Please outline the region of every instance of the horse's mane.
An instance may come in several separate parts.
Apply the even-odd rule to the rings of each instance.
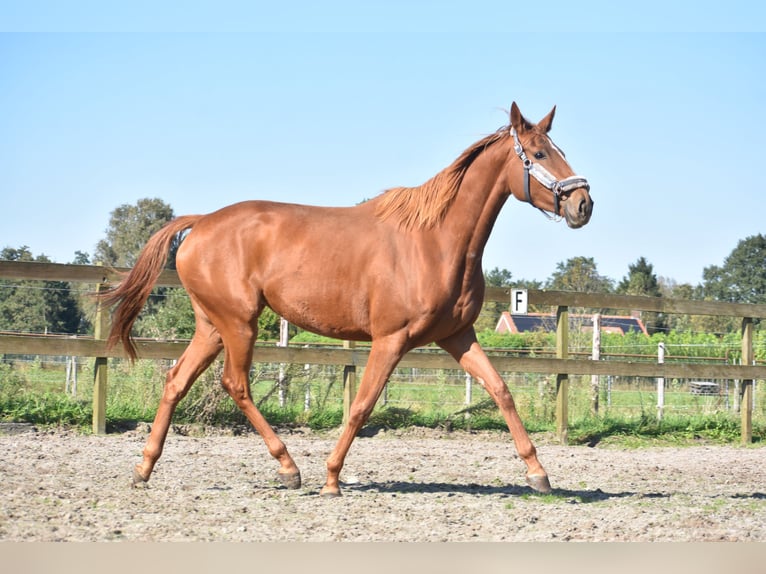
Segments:
[[[426,229],[431,228],[441,221],[458,193],[465,173],[477,157],[484,151],[509,133],[507,125],[477,142],[467,149],[449,166],[420,186],[391,188],[382,194],[376,207],[376,215],[382,219],[394,218],[404,229]]]

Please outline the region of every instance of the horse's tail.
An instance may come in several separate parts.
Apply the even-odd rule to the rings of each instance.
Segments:
[[[98,295],[100,300],[107,308],[117,304],[112,316],[112,324],[107,343],[107,348],[112,348],[121,340],[128,356],[134,361],[137,356],[137,350],[131,335],[132,327],[152,290],[167,261],[171,245],[177,234],[192,227],[204,216],[198,215],[179,217],[170,221],[150,238],[141,252],[134,266],[124,279],[115,287]]]

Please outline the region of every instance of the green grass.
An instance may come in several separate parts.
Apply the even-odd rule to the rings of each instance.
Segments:
[[[568,437],[570,444],[580,444],[592,446],[603,442],[607,444],[617,442],[626,447],[638,447],[652,445],[673,445],[696,444],[701,441],[713,443],[726,444],[738,443],[741,438],[739,418],[727,413],[717,413],[708,415],[675,416],[665,417],[660,421],[656,418],[643,415],[631,418],[618,418],[610,416],[583,418],[569,424]],[[759,423],[753,427],[753,438],[755,443],[762,442],[766,433],[766,425]]]
[[[0,397],[0,421],[26,422],[42,425],[84,426],[91,423],[91,412],[90,405],[61,394],[47,392],[45,393],[27,393],[19,394],[13,397]]]
[[[666,414],[661,422],[656,419],[656,394],[626,384],[612,393],[610,406],[602,397],[600,416],[590,416],[589,383],[574,379],[570,382],[568,439],[570,444],[637,447],[654,444],[740,443],[740,415],[725,409],[718,397],[697,397],[683,391],[683,385],[671,386],[666,393]],[[392,379],[387,392],[387,405],[381,400],[368,421],[369,426],[388,428],[421,427],[450,429],[507,431],[506,424],[494,404],[476,384],[471,406],[465,407],[465,385],[463,377],[455,372],[424,372],[415,377],[411,371],[404,371]],[[65,393],[63,367],[52,368],[40,363],[0,364],[0,420],[80,427],[87,432],[91,425],[92,365],[86,364],[80,368],[77,397]],[[342,423],[342,381],[337,369],[293,366],[287,372],[290,381],[286,407],[278,404],[274,366],[259,365],[253,373],[252,394],[259,408],[273,426],[304,425],[316,430],[336,428]],[[139,361],[134,365],[124,362],[110,361],[107,395],[107,423],[113,425],[131,421],[152,422],[162,391],[165,372],[170,364],[153,361]],[[221,426],[248,425],[247,421],[218,383],[221,366],[214,366],[195,384],[174,415],[175,423]],[[520,375],[509,381],[520,414],[529,433],[555,433],[555,398],[548,380],[528,375]],[[754,416],[753,441],[760,444],[766,435],[766,416],[762,399]],[[310,409],[303,409],[307,389],[311,398]],[[762,383],[757,393],[766,392]]]

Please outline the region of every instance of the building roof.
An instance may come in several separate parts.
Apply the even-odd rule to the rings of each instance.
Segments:
[[[533,313],[522,315],[503,312],[497,325],[495,331],[499,333],[517,333],[541,331],[546,332],[556,332],[556,315]],[[601,315],[601,331],[623,334],[632,331],[648,334],[643,323],[639,318],[630,316],[619,316]],[[569,329],[593,330],[593,315],[574,315],[570,314],[569,319]]]

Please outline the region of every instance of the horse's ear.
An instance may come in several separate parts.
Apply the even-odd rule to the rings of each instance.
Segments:
[[[549,132],[552,126],[552,122],[556,111],[556,107],[554,106],[550,113],[538,123],[538,128],[545,133]]]
[[[522,133],[527,130],[531,129],[535,126],[525,118],[522,115],[515,101],[511,105],[510,117],[511,125],[518,133]]]

